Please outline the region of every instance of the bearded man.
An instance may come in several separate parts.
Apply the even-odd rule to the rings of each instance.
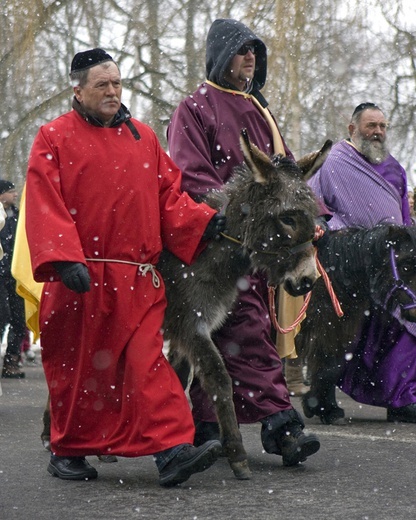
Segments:
[[[316,194],[334,214],[328,223],[329,229],[338,229],[346,227],[360,227],[371,228],[378,224],[412,225],[407,190],[407,176],[405,170],[389,152],[387,145],[387,124],[385,116],[381,109],[373,103],[361,103],[354,111],[348,128],[350,138],[335,144],[321,169],[308,182]],[[416,333],[414,325],[406,322],[401,324],[395,319],[387,327],[376,309],[368,318],[353,349],[353,358],[345,364],[338,385],[342,390],[358,402],[387,408],[387,421],[416,422]]]
[[[354,111],[348,129],[350,138],[335,144],[323,165],[310,181],[310,186],[333,213],[333,217],[329,223],[330,230],[353,226],[359,226],[369,228],[381,223],[402,224],[411,224],[410,213],[407,195],[407,176],[405,170],[389,152],[387,145],[387,124],[385,116],[380,108],[373,103],[361,103]]]

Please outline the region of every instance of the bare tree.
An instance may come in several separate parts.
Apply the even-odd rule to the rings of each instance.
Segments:
[[[415,33],[415,6],[405,0],[351,0],[347,6],[340,0],[125,0],[26,0],[11,0],[0,5],[0,110],[2,121],[0,145],[1,176],[12,179],[20,185],[24,182],[27,159],[34,135],[40,125],[69,109],[72,95],[68,77],[70,61],[76,52],[98,46],[105,48],[119,64],[123,74],[124,98],[133,114],[153,126],[164,145],[166,125],[177,103],[196,88],[204,79],[206,34],[213,20],[222,17],[237,18],[249,25],[265,42],[269,50],[268,78],[264,93],[289,145],[297,157],[316,148],[327,138],[343,139],[354,106],[363,101],[375,101],[383,107],[391,121],[393,152],[410,169],[416,162],[416,153],[413,149],[416,131],[414,91],[416,86]]]

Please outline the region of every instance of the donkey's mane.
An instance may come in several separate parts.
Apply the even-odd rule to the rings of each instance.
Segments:
[[[347,269],[351,272],[363,271],[363,266],[376,264],[378,260],[383,258],[386,247],[389,243],[389,233],[392,226],[386,225],[380,225],[370,229],[364,228],[349,228],[333,231],[328,231],[318,243],[319,255],[321,262],[327,269],[331,269],[340,274]]]
[[[272,158],[272,164],[277,168],[283,167],[288,176],[292,176],[303,177],[300,169],[296,162],[289,158],[281,155],[274,155]]]

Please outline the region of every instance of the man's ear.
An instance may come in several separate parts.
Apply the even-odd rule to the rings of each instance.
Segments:
[[[356,126],[352,123],[351,122],[348,126],[348,128],[349,136],[351,137],[354,131],[355,127]]]
[[[80,103],[81,93],[81,88],[79,86],[75,86],[74,88],[73,86],[73,91],[76,98]]]

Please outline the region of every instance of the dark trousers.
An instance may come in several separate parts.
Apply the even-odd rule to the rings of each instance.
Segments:
[[[2,340],[7,325],[9,324],[6,354],[7,357],[20,355],[21,344],[25,336],[26,330],[24,300],[16,292],[16,282],[14,278],[10,277],[0,277],[0,337]]]

